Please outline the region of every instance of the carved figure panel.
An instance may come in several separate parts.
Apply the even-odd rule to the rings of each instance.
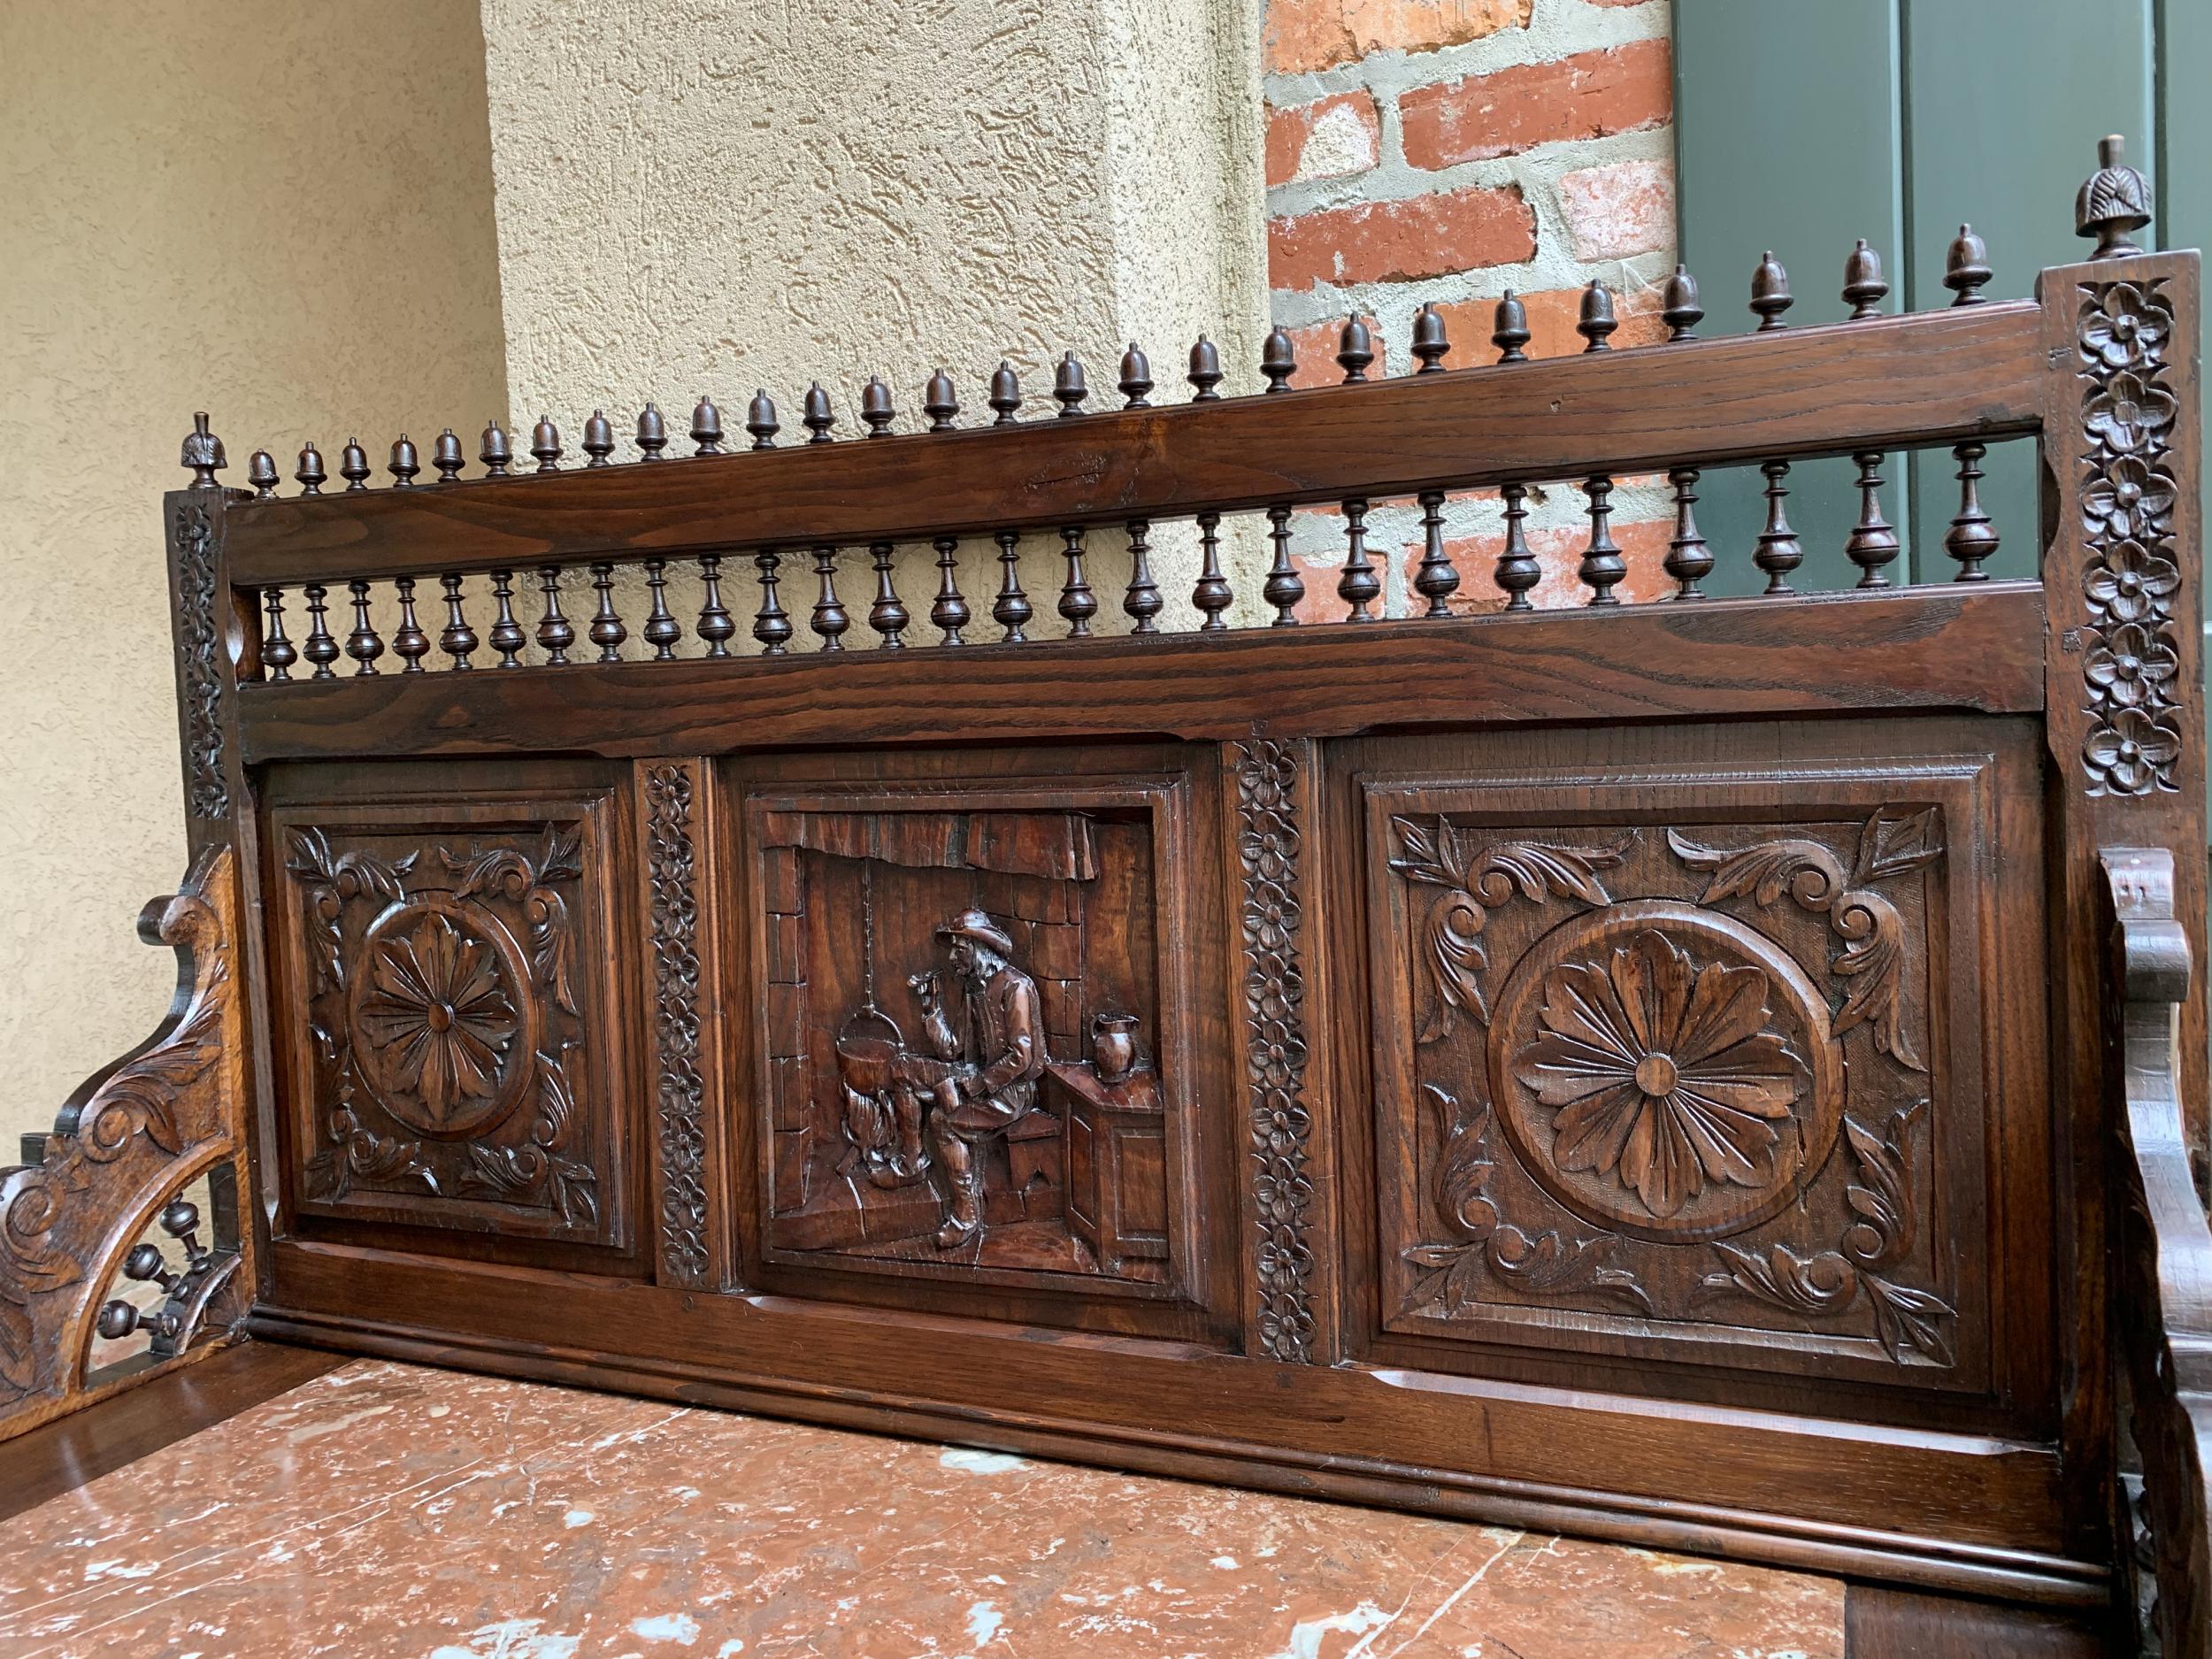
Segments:
[[[618,1245],[625,1239],[613,1079],[619,1041],[611,985],[603,798],[493,807],[285,808],[273,819],[293,967],[290,1195],[301,1212]]]
[[[1985,1290],[1955,1227],[1978,1210],[1983,1133],[1976,1003],[1976,935],[1950,902],[1978,858],[1988,757],[1968,757],[1895,779],[1808,775],[1779,786],[1673,776],[1573,788],[1367,784],[1376,940],[1383,1324],[1386,1331],[1838,1372],[1839,1367],[1941,1388],[1981,1388],[1988,1367]]]
[[[1020,798],[835,795],[781,801],[753,815],[764,909],[761,920],[767,990],[761,1033],[769,1123],[763,1156],[766,1247],[771,1258],[971,1280],[1089,1283],[1141,1295],[1177,1294],[1186,1155],[1173,1033],[1163,1025],[1157,835],[1173,791],[1149,787],[1064,795],[1048,808]]]

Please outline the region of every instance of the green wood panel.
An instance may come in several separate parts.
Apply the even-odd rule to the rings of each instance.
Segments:
[[[1838,295],[1853,238],[1864,235],[1881,253],[1894,290],[1904,218],[1899,18],[1893,0],[1849,0],[1849,4],[1776,4],[1774,0],[1676,0],[1676,127],[1680,256],[1699,280],[1710,334],[1745,332],[1756,323],[1747,308],[1751,274],[1768,249],[1788,270],[1795,302],[1786,322],[1837,321],[1847,311]],[[1787,511],[1808,555],[1797,585],[1810,589],[1850,586],[1856,574],[1839,549],[1858,511],[1851,464],[1839,459],[1794,467]],[[1749,558],[1763,519],[1761,477],[1750,468],[1709,473],[1701,485],[1700,522],[1719,562],[1708,588],[1718,595],[1755,591],[1763,584]],[[1884,503],[1892,520],[1906,523],[1901,482],[1893,468]]]
[[[1987,245],[1994,279],[1984,291],[1993,300],[2029,296],[2039,269],[2083,258],[2090,245],[2074,235],[2072,202],[2079,184],[2095,166],[2097,139],[2110,133],[2128,135],[2131,162],[2149,174],[2154,161],[2151,88],[2153,57],[2152,0],[2008,0],[1994,12],[1986,0],[1902,0],[1908,302],[1917,310],[1949,303],[1940,281],[1947,247],[1962,222],[1970,222]],[[2014,442],[1992,451],[1981,495],[2002,540],[1993,574],[2032,577],[2037,567],[2033,446]],[[1940,540],[1959,500],[1951,458],[1941,453],[1917,457],[1915,541],[1922,580],[1947,579]]]

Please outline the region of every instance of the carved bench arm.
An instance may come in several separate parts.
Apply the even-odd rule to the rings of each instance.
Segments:
[[[2132,1432],[2143,1462],[2143,1500],[2138,1525],[2147,1526],[2157,1578],[2151,1618],[2166,1659],[2207,1659],[2212,1649],[2212,1528],[2208,1527],[2207,1469],[2212,1467],[2212,1233],[2192,1174],[2180,1108],[2178,1020],[2193,969],[2188,940],[2174,912],[2174,859],[2166,849],[2106,849],[2101,855],[2116,921],[2116,1053],[2121,1097],[2116,1122],[2120,1194],[2114,1325],[2131,1402]]]

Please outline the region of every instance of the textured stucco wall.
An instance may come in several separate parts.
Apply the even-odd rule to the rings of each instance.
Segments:
[[[134,938],[137,905],[182,874],[182,825],[158,493],[183,482],[176,449],[196,408],[211,411],[237,485],[257,442],[285,461],[311,435],[331,464],[350,432],[378,453],[403,429],[425,441],[447,422],[469,431],[505,403],[480,31],[472,9],[454,0],[388,0],[373,12],[277,0],[235,0],[216,10],[176,0],[25,0],[0,10],[0,603],[11,643],[0,656],[0,1045],[9,1072],[0,1101],[0,1164],[20,1132],[50,1127],[54,1110],[84,1074],[144,1036],[167,1002],[172,962]]]

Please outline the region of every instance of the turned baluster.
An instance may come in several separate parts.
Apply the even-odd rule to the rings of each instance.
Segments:
[[[1701,475],[1698,468],[1681,467],[1671,470],[1667,476],[1674,489],[1676,520],[1663,569],[1677,584],[1676,600],[1687,600],[1704,596],[1700,584],[1714,567],[1715,561],[1695,521],[1693,509],[1697,497],[1694,488]]]
[[[895,588],[893,564],[895,547],[891,541],[879,541],[870,544],[870,552],[876,578],[876,592],[869,614],[869,625],[879,636],[879,649],[896,649],[903,648],[902,632],[910,620],[909,612],[901,602]]]
[[[519,653],[527,642],[527,635],[516,619],[512,609],[512,571],[500,570],[490,573],[496,610],[495,621],[488,635],[488,642],[500,655],[499,667],[506,670],[521,666]]]
[[[643,641],[653,648],[653,660],[664,661],[675,658],[674,646],[681,639],[681,625],[665,605],[665,561],[657,558],[646,561],[644,565],[650,598],[649,618],[641,631]]]
[[[1133,619],[1132,634],[1148,634],[1158,632],[1156,618],[1165,605],[1149,562],[1148,520],[1141,518],[1130,520],[1126,526],[1131,557],[1131,577],[1124,595],[1123,611]]]
[[[1132,341],[1119,364],[1119,388],[1125,397],[1125,408],[1149,407],[1148,395],[1154,387],[1148,359],[1136,342]]]
[[[1342,384],[1363,383],[1367,379],[1365,369],[1374,362],[1373,338],[1368,325],[1357,312],[1348,313],[1340,333],[1336,360],[1342,372]]]
[[[818,649],[825,653],[842,651],[841,636],[849,626],[849,618],[837,595],[834,583],[834,561],[836,549],[833,546],[818,544],[813,549],[815,572],[818,580],[818,598],[810,618],[811,630],[823,641]]]
[[[266,449],[257,449],[250,457],[247,477],[255,492],[254,500],[262,501],[277,499],[276,487],[280,480],[280,474],[273,456]]]
[[[422,660],[431,648],[430,638],[419,625],[415,604],[416,580],[403,577],[396,579],[395,583],[401,613],[400,623],[393,640],[393,650],[403,661],[403,674],[423,673]]]
[[[1224,378],[1218,349],[1202,333],[1190,350],[1187,379],[1194,389],[1192,402],[1218,401],[1219,395],[1217,389]]]
[[[709,554],[701,556],[699,563],[704,598],[695,630],[707,645],[705,655],[710,657],[726,657],[731,655],[726,642],[736,632],[736,622],[724,603],[720,589],[721,555]]]
[[[1695,339],[1694,329],[1704,316],[1695,280],[1684,265],[1678,264],[1663,288],[1661,317],[1669,328],[1669,344]]]
[[[1760,470],[1766,479],[1767,519],[1758,537],[1753,563],[1770,577],[1764,595],[1784,595],[1794,591],[1785,578],[1802,563],[1803,554],[1801,543],[1787,521],[1785,510],[1788,463],[1778,459],[1762,463]]]
[[[1594,475],[1585,480],[1591,528],[1590,538],[1578,567],[1578,580],[1593,593],[1587,603],[1592,607],[1617,606],[1619,602],[1610,590],[1627,574],[1625,563],[1609,532],[1610,496],[1614,481],[1605,475]]]
[[[1017,424],[1022,398],[1018,374],[1008,361],[1002,359],[990,379],[987,404],[995,412],[994,426],[1002,426]]]
[[[963,631],[972,618],[972,613],[957,586],[957,539],[948,535],[936,537],[933,542],[941,584],[929,614],[932,624],[941,631],[941,646],[960,646],[965,644]]]
[[[269,680],[279,683],[290,681],[289,667],[299,659],[297,651],[285,633],[283,622],[282,588],[272,586],[263,590],[267,618],[261,647],[261,661]]]
[[[1077,417],[1083,413],[1081,406],[1088,395],[1084,367],[1072,350],[1068,350],[1056,371],[1053,396],[1061,406],[1057,412],[1061,418]]]
[[[1444,360],[1450,349],[1444,320],[1432,301],[1423,304],[1417,312],[1413,325],[1411,351],[1420,365],[1416,373],[1425,374],[1444,372]]]
[[[508,477],[511,454],[507,436],[495,419],[488,423],[480,437],[480,461],[485,465],[487,478]]]
[[[1263,581],[1263,596],[1277,611],[1271,626],[1286,628],[1300,625],[1294,609],[1304,598],[1304,584],[1291,559],[1289,526],[1294,510],[1290,505],[1279,503],[1267,508],[1273,560]]]
[[[1761,319],[1756,333],[1778,331],[1786,326],[1780,320],[1781,314],[1793,304],[1786,271],[1770,250],[1766,250],[1754,273],[1749,307]]]
[[[1522,612],[1532,609],[1527,595],[1540,581],[1542,572],[1525,539],[1525,522],[1528,515],[1526,485],[1510,481],[1500,487],[1505,527],[1503,544],[1494,570],[1494,585],[1508,595],[1503,610]]]
[[[463,612],[462,577],[457,574],[445,574],[440,579],[449,618],[439,637],[440,649],[453,658],[452,669],[468,671],[472,665],[468,658],[479,644],[478,637],[466,622]]]
[[[1901,539],[1882,514],[1878,492],[1884,481],[1878,472],[1884,457],[1879,452],[1863,451],[1853,456],[1860,472],[1856,482],[1862,499],[1861,515],[1846,542],[1847,556],[1862,569],[1859,588],[1886,588],[1891,585],[1885,567],[1900,557]]]
[[[459,439],[451,427],[444,429],[434,442],[433,464],[439,475],[437,482],[442,485],[456,481],[465,463],[465,454]]]
[[[1446,496],[1442,491],[1422,492],[1417,499],[1423,511],[1424,553],[1413,583],[1415,592],[1426,600],[1425,618],[1439,618],[1450,615],[1449,596],[1459,588],[1461,578],[1445,549],[1441,508]]]
[[[611,425],[602,410],[595,408],[584,426],[581,448],[588,456],[587,469],[608,467],[615,444]]]
[[[655,403],[649,400],[637,418],[634,440],[641,462],[655,462],[664,458],[661,453],[669,442],[664,417]]]
[[[947,369],[941,366],[929,377],[925,388],[923,411],[930,423],[926,430],[933,433],[947,433],[956,429],[955,422],[960,408],[953,382]]]
[[[1034,613],[1018,581],[1018,533],[1009,530],[995,533],[995,539],[1000,549],[997,557],[1002,567],[1002,586],[991,612],[1004,632],[1001,642],[1012,643],[1027,642],[1023,628]]]
[[[833,442],[834,414],[830,396],[818,380],[810,384],[803,398],[802,424],[810,433],[809,444],[820,444]]]
[[[1990,579],[1982,564],[1996,552],[2000,540],[1978,499],[1978,483],[1985,475],[1979,465],[1986,453],[1986,446],[1974,441],[1955,445],[1952,452],[1958,464],[1961,505],[1944,538],[1945,551],[1960,565],[1955,581],[1979,581]],[[1955,292],[1954,308],[1986,303],[1979,289],[1993,279],[1985,244],[1963,224],[1947,252],[1944,284]]]
[[[1196,520],[1201,534],[1202,569],[1192,595],[1192,604],[1203,615],[1200,632],[1223,632],[1227,627],[1222,615],[1233,604],[1233,592],[1220,565],[1218,529],[1221,515],[1216,511],[1198,514]]]
[[[723,444],[724,430],[718,408],[709,396],[702,395],[695,407],[690,434],[695,445],[695,457],[716,456],[725,453]]]
[[[557,472],[563,449],[557,429],[548,415],[542,414],[533,429],[531,453],[537,462],[536,472],[541,474]]]
[[[775,448],[775,438],[780,428],[776,406],[764,388],[758,388],[749,405],[746,429],[753,440],[751,449],[756,451]]]
[[[302,487],[302,495],[317,496],[323,493],[322,487],[327,477],[323,460],[314,443],[311,441],[303,445],[298,456],[295,479]]]
[[[373,676],[379,673],[373,664],[383,653],[385,646],[372,625],[369,610],[371,584],[366,580],[355,580],[349,583],[354,616],[353,627],[345,642],[345,654],[357,663],[357,676]]]
[[[1087,582],[1085,566],[1085,530],[1079,526],[1062,527],[1065,575],[1056,612],[1068,623],[1068,638],[1088,637],[1091,633],[1091,619],[1098,611],[1098,603]]]
[[[1354,497],[1340,503],[1345,517],[1348,553],[1337,588],[1338,597],[1348,606],[1347,623],[1368,623],[1376,619],[1368,608],[1382,593],[1382,586],[1369,558],[1366,544],[1364,519],[1370,505],[1366,500]]]
[[[1267,382],[1265,392],[1269,394],[1283,393],[1292,389],[1289,384],[1296,371],[1294,345],[1287,331],[1279,325],[1271,329],[1263,342],[1261,366],[1261,372]]]
[[[889,429],[895,417],[895,408],[889,389],[879,376],[872,376],[863,389],[861,396],[861,418],[868,428],[867,436],[872,439],[890,435]]]
[[[1531,338],[1525,309],[1514,290],[1507,288],[1494,307],[1492,342],[1499,349],[1498,365],[1527,361],[1524,349]]]
[[[367,479],[371,476],[371,467],[365,450],[357,439],[350,438],[342,450],[340,475],[347,480],[347,492],[365,490]]]
[[[622,661],[619,648],[629,632],[615,611],[613,600],[614,566],[611,562],[596,562],[590,565],[597,606],[586,634],[591,642],[601,648],[596,661],[604,664]]]
[[[779,585],[780,552],[772,547],[757,551],[755,560],[763,597],[750,633],[762,646],[762,655],[784,655],[795,630],[780,601]]]
[[[310,629],[303,648],[304,657],[316,665],[313,680],[327,680],[335,677],[330,665],[340,656],[340,646],[326,626],[326,588],[319,584],[309,584],[303,589],[310,617]]]
[[[566,652],[577,639],[574,628],[562,609],[559,592],[560,566],[549,565],[540,568],[541,588],[545,601],[543,613],[535,634],[549,665],[565,665],[571,661]]]

